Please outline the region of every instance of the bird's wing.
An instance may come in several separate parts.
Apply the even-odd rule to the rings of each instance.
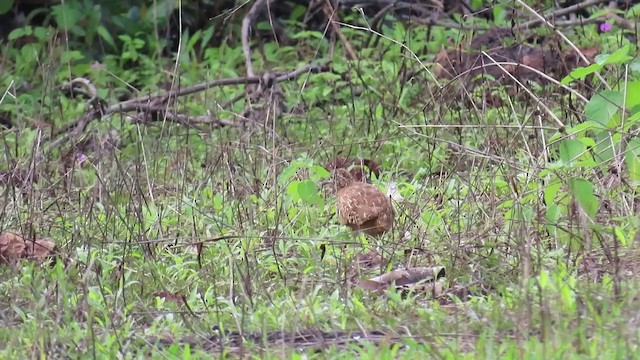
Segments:
[[[337,208],[341,220],[344,224],[361,225],[368,221],[375,219],[388,208],[386,205],[389,200],[379,189],[372,185],[366,184],[361,184],[364,186],[355,186],[345,189],[338,195]]]

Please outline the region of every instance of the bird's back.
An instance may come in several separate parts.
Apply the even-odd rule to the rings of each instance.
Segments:
[[[373,185],[365,183],[356,182],[351,185],[340,190],[337,195],[337,206],[338,216],[341,223],[348,226],[353,230],[360,231],[370,235],[379,235],[391,229],[393,223],[394,213],[390,198],[383,193],[380,189]]]

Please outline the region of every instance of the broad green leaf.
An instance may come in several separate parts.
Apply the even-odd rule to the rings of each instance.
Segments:
[[[553,204],[557,193],[561,186],[562,185],[560,181],[554,181],[544,189],[544,200],[546,205],[549,206]]]
[[[554,133],[549,140],[549,143],[554,143],[559,140],[566,136],[568,132],[567,130],[567,133],[559,132]]]
[[[298,186],[300,182],[301,181],[291,181],[287,186],[287,194],[291,195],[294,201],[298,199],[298,193],[299,195]]]
[[[624,132],[628,132],[631,128],[632,127],[636,126],[637,124],[640,120],[640,112],[638,112],[627,118],[625,121],[623,129]]]
[[[614,154],[614,150],[613,146],[618,147],[620,139],[620,134],[615,134],[611,135],[606,132],[602,132],[596,136],[596,144],[595,151],[593,156],[598,162],[603,164],[613,160]]]
[[[505,5],[494,5],[493,8],[493,15],[494,23],[497,25],[504,25],[508,22],[506,21],[508,13],[507,9]]]
[[[546,290],[549,285],[549,282],[550,278],[548,273],[546,270],[542,269],[538,277],[538,284],[542,290]]]
[[[316,178],[329,178],[331,175],[329,171],[323,167],[319,165],[314,165],[311,167],[311,171],[315,179]]]
[[[209,44],[210,41],[213,36],[214,31],[214,27],[213,26],[209,26],[203,33],[203,34],[201,42],[201,46],[202,48],[206,48]]]
[[[292,35],[292,39],[300,39],[311,38],[322,39],[324,35],[320,32],[316,31],[301,31]]]
[[[298,5],[294,7],[289,16],[289,20],[297,20],[301,18],[306,12],[307,11],[307,7],[300,5]]]
[[[14,2],[14,0],[1,0],[0,3],[0,15],[6,14],[7,13],[12,9]]]
[[[596,196],[594,195],[593,186],[588,180],[581,178],[574,178],[569,183],[571,192],[585,212],[590,219],[595,220],[595,216],[599,206],[599,202]]]
[[[11,42],[12,41],[24,36],[29,35],[28,31],[30,31],[31,27],[25,27],[21,28],[17,28],[13,30],[9,33],[8,38]]]
[[[547,207],[545,215],[545,219],[547,223],[547,229],[551,234],[555,234],[557,229],[556,225],[562,214],[562,207],[556,204],[552,204]]]
[[[190,51],[194,51],[193,50],[196,44],[200,39],[202,35],[202,31],[197,31],[191,36],[188,35],[188,28],[182,38],[188,39],[186,48]]]
[[[78,7],[70,4],[62,4],[53,6],[52,7],[52,14],[56,22],[60,28],[66,29],[70,29],[76,25],[84,17],[80,12]]]
[[[629,54],[629,49],[630,45],[628,44],[620,49],[619,49],[612,54],[601,54],[595,57],[595,63],[603,65],[612,64],[618,64],[625,63],[633,58],[627,54]]]
[[[566,139],[560,142],[560,158],[566,165],[579,158],[586,149],[584,145],[580,140],[574,139]]]
[[[319,196],[318,189],[316,183],[310,180],[303,180],[298,183],[297,190],[298,195],[301,200],[309,204],[319,204],[321,201],[321,197]]]
[[[579,67],[573,70],[570,74],[566,76],[561,80],[561,84],[565,85],[569,84],[575,80],[581,80],[585,78],[585,77],[602,69],[602,65],[598,64],[592,64],[587,67]]]
[[[628,110],[640,104],[640,81],[631,81],[626,83],[626,85],[620,85],[619,89],[621,92],[625,90],[626,86],[626,96],[625,106]]]
[[[309,180],[304,180],[299,182],[297,189],[299,195],[301,199],[306,200],[318,194],[318,190],[317,186],[313,181]]]
[[[586,132],[590,130],[594,132],[595,134],[599,133],[604,130],[608,130],[608,128],[597,122],[588,120],[573,127],[565,129],[567,134],[576,135],[581,135]]]
[[[584,109],[585,114],[588,120],[597,122],[608,127],[609,122],[622,106],[624,99],[623,94],[617,91],[604,90],[592,97],[587,104]]]
[[[640,138],[633,138],[628,141],[628,142],[626,146],[626,152],[631,153],[637,156],[640,156]]]
[[[615,232],[616,237],[620,242],[623,246],[627,246],[629,242],[622,229],[621,228],[616,226],[614,229],[614,234]]]
[[[298,161],[292,161],[290,165],[285,168],[280,174],[279,179],[278,179],[281,184],[290,180],[293,175],[302,167],[302,164]]]
[[[97,32],[101,39],[110,46],[114,49],[117,49],[115,42],[111,34],[104,26],[101,25],[97,27]]]
[[[629,153],[625,153],[625,161],[627,166],[627,170],[629,174],[629,177],[633,184],[637,186],[640,182],[640,159],[636,155]]]
[[[630,179],[636,186],[640,184],[640,139],[636,138],[632,138],[627,144],[625,154],[625,160]]]
[[[34,36],[39,40],[46,40],[49,36],[49,29],[44,27],[35,27],[34,30]]]
[[[584,144],[586,148],[594,147],[596,144],[595,140],[593,138],[589,137],[581,137],[576,140],[580,141],[583,145]]]
[[[524,221],[530,224],[533,219],[534,212],[532,207],[528,205],[523,205],[521,209],[521,215]]]

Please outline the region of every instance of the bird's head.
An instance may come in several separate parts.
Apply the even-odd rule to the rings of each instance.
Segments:
[[[352,184],[355,180],[353,176],[350,171],[344,168],[336,168],[332,172],[331,180],[335,187],[337,191],[338,191]]]

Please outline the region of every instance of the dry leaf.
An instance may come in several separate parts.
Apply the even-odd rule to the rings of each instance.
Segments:
[[[11,262],[16,262],[22,258],[27,258],[39,261],[44,260],[55,252],[55,243],[49,239],[37,239],[34,241],[24,239],[21,235],[8,231],[7,232],[0,234],[0,262],[8,263]]]
[[[24,253],[25,247],[25,242],[23,238],[19,235],[15,233],[11,232],[7,232],[0,234],[0,261],[7,263],[10,262],[14,262],[20,259]]]
[[[25,240],[26,246],[24,257],[40,261],[44,260],[55,252],[55,243],[49,239],[43,238],[41,239],[37,239],[34,241]]]
[[[433,267],[420,267],[400,269],[392,271],[370,279],[361,280],[357,285],[364,290],[371,291],[382,292],[391,286],[402,287],[406,287],[410,285],[419,285],[413,289],[420,290],[425,290],[428,288],[433,291],[437,290],[438,286],[434,285],[434,281],[445,276],[445,269],[441,266]],[[439,292],[442,291],[441,286]]]

